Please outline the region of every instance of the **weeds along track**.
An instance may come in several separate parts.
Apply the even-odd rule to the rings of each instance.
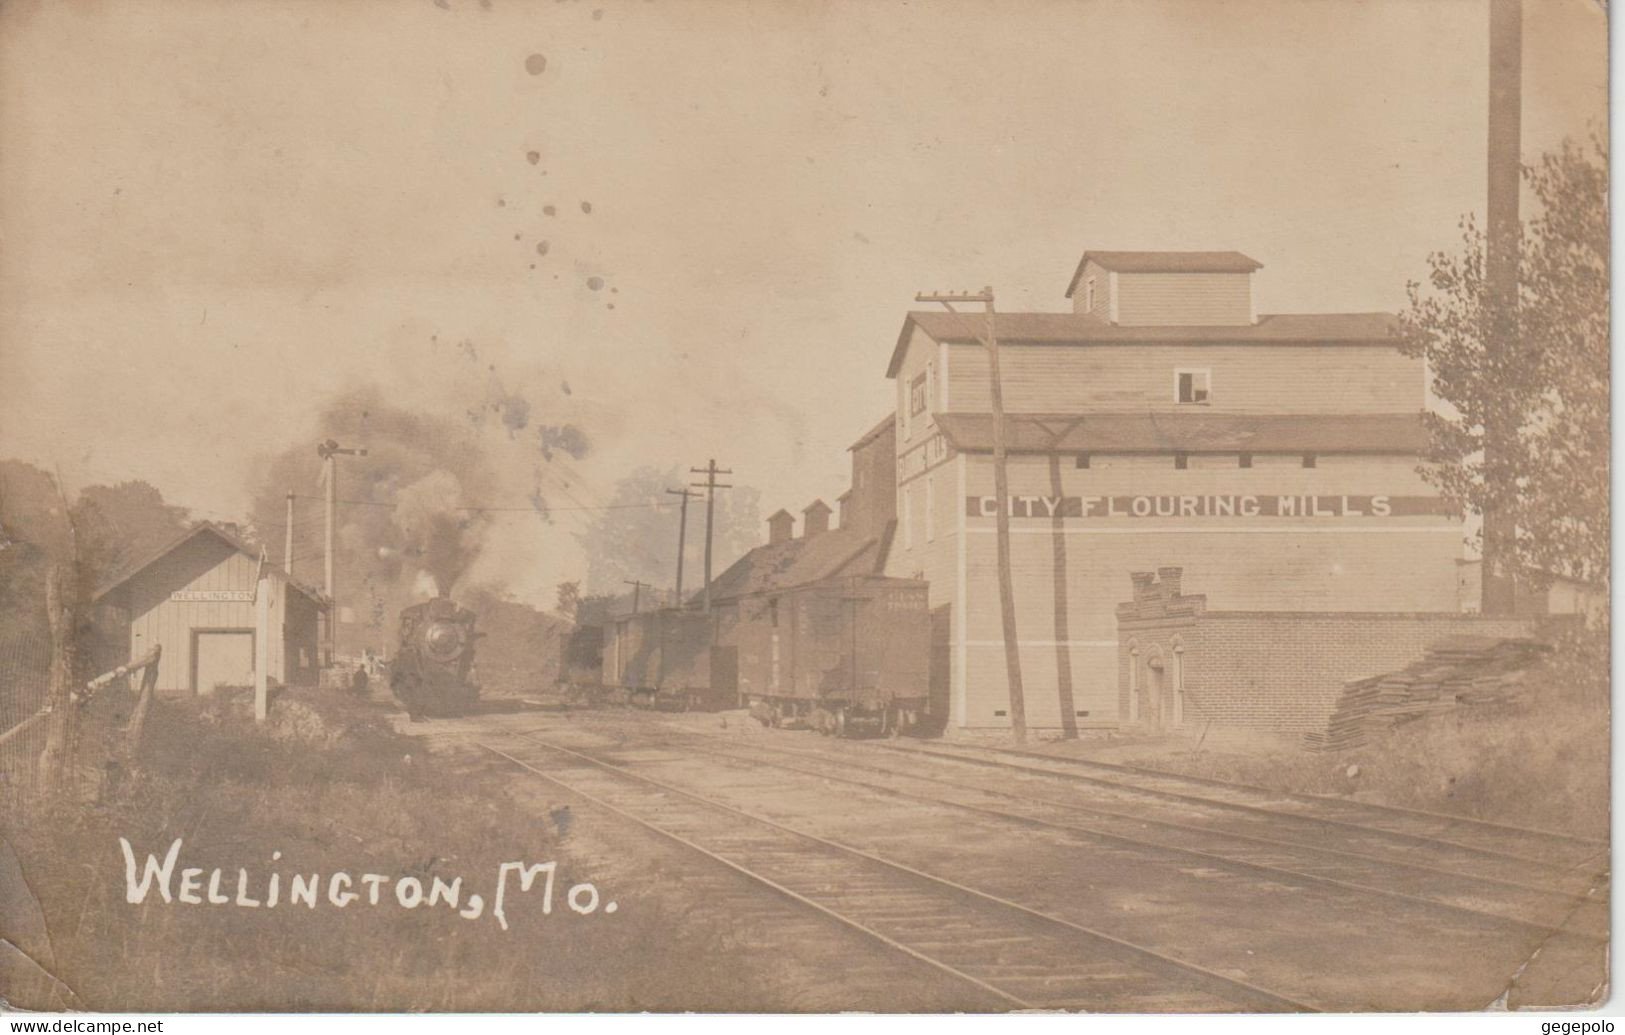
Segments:
[[[515,766],[692,851],[694,855],[747,877],[759,891],[779,895],[982,992],[990,1009],[1085,1009],[1097,1011],[1184,1012],[1314,1010],[1312,1005],[1259,987],[1236,975],[1221,973],[917,868],[812,833],[652,777],[598,756],[525,733],[479,735],[473,742]]]
[[[1017,793],[986,779],[955,779],[831,756],[825,751],[738,744],[737,739],[683,730],[688,744],[705,743],[707,757],[753,767],[765,766],[862,788],[867,792],[955,808],[1019,825],[1070,834],[1081,840],[1125,845],[1282,883],[1336,888],[1360,896],[1350,902],[1357,908],[1388,908],[1404,914],[1420,909],[1483,919],[1536,932],[1544,937],[1564,937],[1600,945],[1609,937],[1606,887],[1576,885],[1570,889],[1475,875],[1428,864],[1425,854],[1408,845],[1405,857],[1387,859],[1310,844],[1226,832],[1221,828],[1168,820],[1029,793]],[[678,741],[644,741],[639,747],[659,749],[676,745]]]

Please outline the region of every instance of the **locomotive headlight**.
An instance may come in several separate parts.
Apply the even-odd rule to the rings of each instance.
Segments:
[[[432,626],[427,632],[425,636],[426,643],[430,651],[439,655],[448,655],[455,652],[460,644],[460,638],[455,627],[449,624],[441,623]]]

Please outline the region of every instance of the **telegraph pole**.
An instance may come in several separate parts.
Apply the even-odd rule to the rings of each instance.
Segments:
[[[691,473],[706,474],[706,482],[691,483],[691,487],[706,489],[706,536],[704,556],[704,609],[708,613],[711,609],[712,557],[713,535],[714,501],[715,489],[733,488],[728,484],[721,484],[716,481],[717,474],[732,474],[731,469],[719,469],[714,458],[709,460],[706,468],[691,468]]]
[[[957,313],[953,306],[955,302],[980,303],[985,307],[986,331],[979,336],[988,355],[993,432],[993,462],[996,512],[996,545],[999,589],[1010,704],[1012,733],[1018,744],[1026,741],[1026,723],[1023,685],[1016,625],[1010,551],[1009,506],[1004,418],[998,344],[995,323],[995,301],[993,289],[988,286],[978,293],[917,294],[916,301],[939,303],[950,312]]]
[[[683,607],[683,589],[684,559],[686,544],[686,515],[689,499],[699,496],[687,488],[664,490],[669,494],[681,496],[679,531],[676,571],[676,606]]]
[[[633,615],[640,613],[640,598],[641,590],[650,584],[635,580],[623,580],[624,584],[632,585],[634,587],[633,604]]]
[[[336,627],[338,616],[338,608],[335,595],[335,554],[334,550],[337,495],[337,473],[336,457],[341,455],[354,456],[367,456],[366,448],[345,448],[331,438],[317,445],[317,452],[323,461],[326,484],[325,509],[325,567],[324,590],[328,600],[329,612],[327,646],[327,663],[331,666],[336,650]]]
[[[293,554],[294,532],[295,500],[295,493],[290,489],[286,494],[285,544],[283,557],[285,571],[291,577],[293,573]]]
[[[1485,343],[1487,364],[1497,377],[1508,377],[1507,361],[1514,355],[1518,329],[1519,259],[1520,245],[1519,196],[1521,176],[1521,64],[1522,0],[1491,0],[1489,26],[1489,93],[1488,97],[1486,282],[1491,320]],[[1483,614],[1511,615],[1515,608],[1514,555],[1516,526],[1505,499],[1512,490],[1504,444],[1512,433],[1505,407],[1491,407],[1485,415],[1483,473],[1493,504],[1484,508],[1481,552],[1482,590],[1480,610]]]

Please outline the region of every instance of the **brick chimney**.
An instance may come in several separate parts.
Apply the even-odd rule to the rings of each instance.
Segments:
[[[1132,598],[1133,602],[1138,604],[1146,601],[1155,594],[1153,585],[1154,575],[1150,572],[1131,572]]]
[[[1162,584],[1165,598],[1171,600],[1181,595],[1182,567],[1178,566],[1166,566],[1157,568],[1157,574]]]
[[[804,537],[809,538],[828,531],[831,508],[820,499],[816,499],[803,510],[804,518]]]
[[[781,508],[767,519],[769,530],[769,544],[776,544],[792,539],[794,518],[791,514]]]

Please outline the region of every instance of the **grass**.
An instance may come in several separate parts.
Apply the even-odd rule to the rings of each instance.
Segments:
[[[376,706],[337,695],[294,691],[279,700],[267,728],[255,728],[241,695],[158,704],[139,758],[117,788],[98,802],[38,802],[0,817],[0,834],[15,853],[27,888],[43,915],[50,944],[36,953],[87,1009],[132,1011],[276,1010],[487,1011],[738,1009],[783,998],[726,927],[685,904],[676,882],[654,872],[603,890],[620,907],[615,915],[579,916],[557,904],[543,917],[534,899],[509,891],[507,932],[490,919],[464,920],[445,907],[399,909],[386,886],[380,906],[247,908],[161,902],[154,893],[140,906],[126,902],[121,836],[132,841],[139,861],[182,837],[182,865],[223,869],[229,894],[241,866],[260,890],[270,873],[347,873],[456,877],[488,897],[502,862],[557,860],[560,894],[575,881],[612,882],[616,866],[590,857],[547,812],[514,800],[510,780],[476,758],[423,751],[420,743],[393,733]],[[11,990],[14,1005],[52,1008],[50,1001],[30,1001]],[[658,901],[638,887],[661,890]]]

